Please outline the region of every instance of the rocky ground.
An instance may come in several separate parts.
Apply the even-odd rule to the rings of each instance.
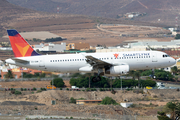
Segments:
[[[0,109],[6,106],[13,106],[11,107],[20,106],[28,106],[26,105],[35,106],[36,107],[30,107],[31,109],[29,110],[32,110],[39,106],[38,110],[42,111],[48,109],[48,107],[53,108],[53,110],[57,111],[61,111],[62,115],[64,110],[64,112],[71,112],[70,115],[73,112],[81,112],[85,114],[88,113],[88,114],[93,113],[106,113],[115,114],[119,115],[120,114],[116,111],[130,111],[132,112],[127,112],[127,114],[135,115],[148,116],[156,116],[158,111],[162,110],[163,106],[168,102],[174,100],[180,100],[180,91],[179,91],[175,89],[168,89],[140,90],[141,91],[135,90],[129,91],[125,90],[121,91],[122,90],[117,90],[115,94],[113,94],[109,91],[94,91],[90,92],[82,91],[78,91],[56,90],[52,90],[44,91],[37,93],[37,91],[22,91],[22,95],[15,95],[10,92],[12,91],[4,91],[4,88],[0,93]],[[83,98],[89,100],[95,100],[93,99],[101,100],[105,98],[107,96],[111,97],[119,103],[124,102],[133,102],[134,106],[130,108],[125,109],[119,106],[94,106],[81,106],[69,103],[71,97],[75,98],[76,99]],[[49,85],[50,81],[17,81],[13,82],[0,82],[1,87],[8,86],[8,88],[31,88],[35,87],[39,88],[43,88],[47,85]],[[51,100],[55,100],[56,101],[56,105],[52,106],[51,104]],[[65,80],[66,85],[69,85],[67,80],[66,82]],[[112,107],[117,107],[117,109],[116,109]],[[108,110],[109,108],[109,112],[107,112]],[[101,110],[99,109],[104,108]],[[16,101],[14,102],[11,101]]]

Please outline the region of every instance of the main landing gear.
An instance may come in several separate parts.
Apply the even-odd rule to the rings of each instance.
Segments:
[[[101,77],[99,76],[104,74],[103,69],[98,69],[98,73],[94,73],[94,77],[92,79],[93,82],[96,82],[101,81]]]

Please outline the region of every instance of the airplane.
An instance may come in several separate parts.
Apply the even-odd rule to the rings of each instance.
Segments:
[[[119,76],[125,74],[126,74],[131,70],[143,70],[150,69],[163,68],[171,66],[175,64],[176,63],[175,59],[174,59],[167,54],[163,52],[157,51],[138,51],[118,52],[96,53],[90,53],[68,54],[64,54],[46,55],[42,55],[36,52],[28,43],[16,30],[11,29],[7,31],[14,54],[14,58],[6,59],[5,62],[11,64],[23,67],[45,71],[57,72],[66,73],[73,73],[80,72],[95,73],[94,77],[92,79],[93,83],[94,82],[101,80],[101,75],[108,76]]]

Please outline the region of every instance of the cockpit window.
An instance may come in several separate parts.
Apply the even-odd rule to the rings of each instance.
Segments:
[[[163,57],[171,57],[169,55],[165,54],[164,53]]]

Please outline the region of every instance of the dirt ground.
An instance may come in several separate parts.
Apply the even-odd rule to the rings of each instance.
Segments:
[[[172,38],[151,38],[143,36],[140,35],[149,34],[163,33],[167,33],[170,32],[161,28],[151,27],[136,26],[130,25],[122,25],[115,23],[117,24],[107,24],[109,25],[104,24],[99,26],[97,22],[93,19],[90,17],[71,15],[66,15],[66,16],[54,14],[48,14],[42,13],[44,14],[34,13],[36,14],[30,13],[32,14],[27,14],[19,15],[19,18],[8,21],[6,23],[2,23],[2,25],[8,28],[12,28],[16,29],[20,32],[30,32],[47,31],[61,37],[66,38],[67,38],[67,40],[62,42],[70,43],[73,42],[84,42],[88,43],[92,46],[96,46],[97,44],[109,46],[114,46],[119,44],[125,41],[134,40],[154,39],[160,41],[168,41],[172,39]],[[140,36],[140,37],[121,37],[120,34],[139,34]],[[39,44],[37,43],[32,43],[35,44]],[[5,40],[8,41],[8,39]],[[61,42],[56,42],[59,43]]]
[[[38,88],[46,88],[47,85],[50,85],[50,81],[15,81],[11,82],[0,82],[1,88],[35,88],[33,87]],[[64,81],[65,85],[65,86],[70,87],[69,81],[64,80],[66,81]]]
[[[157,115],[157,111],[161,111],[164,105],[168,102],[174,100],[180,100],[180,92],[175,89],[169,90],[171,89],[164,89],[160,90],[158,89],[156,90],[144,90],[143,94],[140,92],[134,91],[118,90],[116,94],[112,94],[111,91],[94,91],[90,92],[82,91],[77,91],[57,90],[51,90],[45,91],[38,93],[37,94],[35,90],[32,94],[32,91],[22,91],[22,95],[16,95],[10,94],[10,91],[0,91],[0,100],[1,102],[6,101],[23,101],[34,102],[43,104],[47,105],[51,105],[51,100],[56,100],[57,105],[68,105],[71,97],[75,98],[76,99],[83,98],[89,100],[101,100],[105,98],[107,96],[112,97],[117,103],[126,102],[132,102],[135,106],[131,108],[127,108],[132,111],[134,115],[135,114],[143,116],[155,116]],[[49,85],[50,81],[17,81],[15,82],[0,82],[1,87],[16,88],[31,88],[35,87],[39,88],[43,88],[47,85]],[[65,81],[65,85],[69,85],[68,82],[70,81]]]

